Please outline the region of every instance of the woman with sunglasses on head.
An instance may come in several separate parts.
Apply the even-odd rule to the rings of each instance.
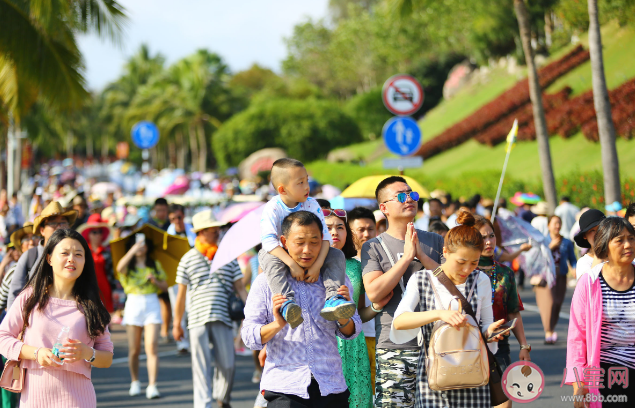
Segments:
[[[107,309],[111,314],[114,310],[112,292],[114,286],[114,278],[112,260],[109,248],[106,244],[110,234],[110,229],[107,223],[102,219],[100,214],[93,214],[88,217],[87,223],[79,227],[77,230],[88,242],[95,265],[95,270],[101,294],[102,300]]]
[[[20,397],[20,408],[61,408],[72,407],[91,408],[96,407],[96,395],[91,380],[91,367],[108,368],[112,364],[113,348],[108,329],[110,317],[100,298],[93,262],[88,245],[80,234],[69,228],[55,231],[47,242],[33,278],[16,299],[0,327],[0,353],[12,360],[19,360],[21,368],[25,368],[23,385]],[[65,330],[61,329],[68,329],[68,334],[59,350],[55,344]]]
[[[357,253],[353,234],[347,222],[346,211],[338,209],[331,209],[323,208],[326,225],[333,240],[332,247],[342,250],[346,258],[346,274],[352,283],[353,289],[352,297],[358,309],[362,322],[366,322],[374,318],[378,314],[371,309],[380,310],[390,299],[391,294],[383,300],[368,307],[363,307],[364,293],[361,271],[361,262],[356,259]],[[372,397],[374,393],[371,387],[370,366],[364,333],[352,340],[344,340],[338,339],[338,347],[342,360],[343,373],[350,393],[349,400],[349,407],[373,407]],[[360,299],[362,299],[362,308],[360,308]]]

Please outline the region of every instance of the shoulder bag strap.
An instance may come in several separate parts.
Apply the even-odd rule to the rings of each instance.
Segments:
[[[381,235],[380,235],[376,237],[387,255],[392,266],[394,267],[395,263],[394,257],[381,237]],[[402,276],[399,281],[402,292],[401,297],[403,298],[404,295],[406,290],[403,280],[403,276]]]
[[[501,381],[502,373],[494,355],[487,345],[488,343],[487,339],[483,333],[480,323],[476,318],[475,313],[471,305],[463,295],[449,279],[440,266],[434,273],[442,284],[447,288],[449,292],[458,298],[467,314],[469,314],[475,321],[478,326],[479,331],[486,346],[486,349],[488,356],[490,375],[490,383],[500,383]],[[475,284],[478,280],[478,275],[475,279]],[[472,288],[474,288],[474,284]]]

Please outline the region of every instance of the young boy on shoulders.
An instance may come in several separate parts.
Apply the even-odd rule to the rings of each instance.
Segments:
[[[295,159],[285,158],[274,161],[271,172],[271,181],[278,194],[265,205],[261,220],[261,234],[262,248],[259,254],[259,264],[265,266],[263,270],[273,294],[281,294],[287,298],[281,309],[281,314],[293,329],[303,322],[302,310],[295,300],[295,294],[288,281],[288,270],[294,279],[308,283],[318,282],[320,272],[330,248],[330,234],[326,226],[321,208],[317,201],[309,196],[308,174],[303,164]],[[321,245],[321,249],[314,264],[306,270],[293,260],[280,244],[282,222],[286,216],[297,211],[308,211],[317,215],[322,222],[323,228],[323,240],[319,243],[307,239],[304,245]],[[322,280],[326,290],[326,299],[324,307],[321,311],[321,316],[330,321],[349,318],[354,315],[356,308],[354,303],[337,294],[337,290],[345,283],[345,269],[324,268]],[[302,239],[301,233],[298,239]]]

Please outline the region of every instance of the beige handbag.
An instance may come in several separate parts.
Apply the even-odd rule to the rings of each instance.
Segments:
[[[21,361],[8,360],[5,364],[4,368],[0,377],[0,388],[1,388],[14,393],[21,393],[24,383],[25,369],[21,367]],[[21,342],[23,338],[25,329],[24,326],[18,338]]]
[[[436,391],[441,391],[457,389],[480,387],[489,384],[489,366],[487,348],[480,332],[479,326],[470,315],[466,315],[466,324],[458,330],[442,320],[436,322],[432,331],[426,358],[426,366],[429,388]],[[430,276],[428,276],[438,305],[442,304],[439,296]],[[455,296],[452,300],[457,300],[459,307],[459,312],[463,313],[460,300]],[[476,278],[470,292],[470,298],[477,283]],[[451,306],[451,300],[448,310]]]

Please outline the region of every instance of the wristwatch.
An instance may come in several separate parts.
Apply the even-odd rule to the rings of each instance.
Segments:
[[[525,349],[529,351],[530,353],[532,348],[530,344],[525,344],[527,345],[520,345],[520,350],[525,350]]]
[[[92,347],[91,346],[92,352],[93,350],[92,357],[89,359],[85,359],[85,361],[90,363],[94,362],[94,361],[96,357],[96,352],[94,348]]]

